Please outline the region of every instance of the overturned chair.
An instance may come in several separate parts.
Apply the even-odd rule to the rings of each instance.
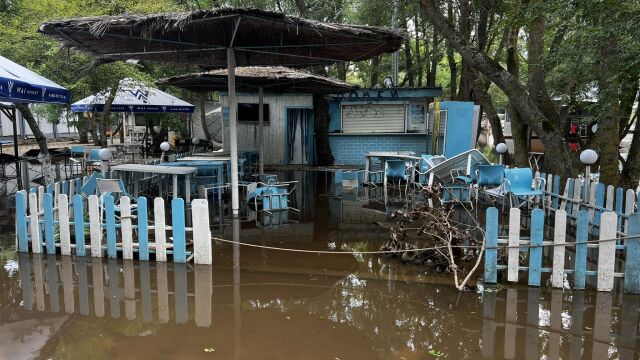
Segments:
[[[289,222],[289,212],[290,210],[296,213],[300,213],[299,209],[290,206],[290,198],[297,185],[297,181],[287,182],[278,182],[272,179],[266,183],[254,183],[249,186],[247,190],[247,201],[251,209],[262,215],[261,222],[262,226],[268,226],[284,224]]]

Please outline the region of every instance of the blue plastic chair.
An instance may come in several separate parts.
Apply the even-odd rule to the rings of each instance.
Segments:
[[[398,180],[398,186],[400,187],[401,181],[409,181],[409,176],[407,164],[404,160],[394,159],[390,159],[386,161],[386,171],[385,176],[388,182],[390,179],[391,181]]]
[[[97,179],[103,178],[102,174],[98,172],[93,172],[87,179],[82,186],[80,191],[83,196],[87,197],[91,195],[95,195],[96,194],[97,184]]]
[[[498,165],[479,165],[475,172],[477,185],[476,192],[476,204],[477,204],[481,190],[492,199],[499,198],[504,198],[504,195],[502,194],[504,181],[505,181],[505,169],[504,165]]]
[[[524,198],[523,202],[518,204],[519,207],[525,204],[530,200],[537,196],[541,196],[544,208],[544,193],[542,189],[544,189],[544,179],[540,178],[537,182],[538,188],[534,188],[534,179],[532,169],[528,168],[511,168],[509,169],[505,169],[505,184],[504,189],[510,200],[510,206],[513,207],[513,203],[518,201],[518,198]]]
[[[94,161],[101,161],[99,154],[100,149],[91,149],[89,153],[89,159],[87,160]]]
[[[430,167],[429,159],[430,160],[434,156],[430,154],[422,154],[419,168],[422,173],[426,172]]]
[[[502,185],[504,181],[505,177],[505,169],[504,165],[479,165],[477,171],[477,182],[478,186],[483,187],[498,187]]]
[[[71,146],[70,147],[70,156],[73,157],[79,156],[84,157],[85,155],[85,146],[73,145]]]

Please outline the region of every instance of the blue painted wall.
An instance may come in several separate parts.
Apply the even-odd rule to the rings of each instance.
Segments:
[[[419,154],[425,152],[426,146],[425,135],[395,135],[385,134],[383,135],[330,135],[329,140],[333,156],[334,156],[336,165],[354,165],[364,167],[365,161],[365,154],[372,151],[413,151]]]

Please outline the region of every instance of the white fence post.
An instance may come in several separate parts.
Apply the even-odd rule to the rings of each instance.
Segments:
[[[71,255],[70,233],[69,218],[68,196],[65,194],[60,194],[57,201],[58,205],[58,210],[59,230],[60,234],[61,254],[64,255]]]
[[[122,243],[123,259],[133,259],[133,236],[131,216],[131,212],[130,197],[124,196],[120,199],[121,219],[121,227]]]
[[[90,237],[91,253],[92,257],[102,257],[102,230],[100,216],[100,211],[98,203],[100,201],[96,195],[90,195],[88,199],[89,222],[90,228]]]
[[[164,200],[160,197],[156,197],[154,200],[154,224],[155,244],[155,248],[156,260],[163,262],[167,260],[166,253],[166,227],[165,223]]]
[[[192,216],[193,228],[194,250],[194,262],[197,264],[212,264],[212,242],[209,224],[208,202],[204,199],[197,199],[192,201]]]
[[[518,280],[520,244],[520,219],[521,213],[519,208],[510,208],[509,225],[508,252],[508,281],[513,282],[517,282]]]
[[[554,234],[553,260],[552,271],[552,287],[557,288],[562,288],[564,281],[565,248],[567,215],[565,210],[558,210],[555,215]]]

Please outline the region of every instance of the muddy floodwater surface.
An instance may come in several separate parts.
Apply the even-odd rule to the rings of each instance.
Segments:
[[[457,292],[449,275],[377,255],[357,254],[353,255],[296,253],[214,243],[214,266],[57,256],[17,254],[14,247],[13,198],[4,194],[0,198],[2,210],[0,252],[0,359],[344,359],[581,359],[638,359],[638,310],[640,298],[617,291],[612,294],[519,286],[479,287],[467,292]],[[294,204],[304,212],[298,222],[267,228],[256,226],[255,220],[235,221],[228,219],[212,226],[213,235],[255,244],[311,250],[376,251],[387,237],[386,227],[395,208],[407,205],[400,199],[385,199],[372,192],[332,194],[319,174],[301,175]]]

